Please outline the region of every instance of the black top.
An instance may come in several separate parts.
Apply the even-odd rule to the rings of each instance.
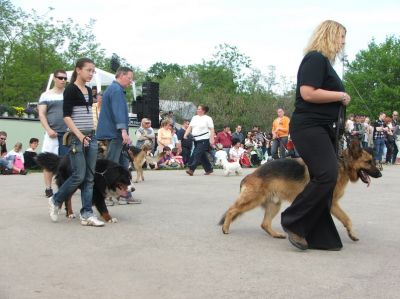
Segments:
[[[6,154],[7,153],[7,149],[6,144],[5,142],[2,146],[1,144],[1,155]]]
[[[300,88],[302,85],[306,85],[321,89],[332,91],[344,91],[344,87],[341,80],[332,66],[328,59],[319,52],[313,51],[307,54],[306,54],[301,63],[298,71],[297,80],[296,94],[295,109],[292,116],[290,124],[290,130],[323,125],[332,125],[332,123],[338,119],[339,107],[343,104],[339,101],[330,103],[322,104],[311,103],[306,101],[300,96]]]
[[[71,117],[74,109],[74,106],[86,106],[87,110],[89,110],[88,107],[91,107],[93,103],[93,99],[92,92],[90,87],[86,86],[88,93],[88,100],[85,99],[85,97],[81,91],[78,86],[73,83],[71,83],[65,88],[64,92],[63,111],[63,115],[64,117],[68,116]]]

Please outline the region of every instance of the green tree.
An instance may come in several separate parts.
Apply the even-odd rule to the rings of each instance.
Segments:
[[[163,62],[157,62],[151,66],[147,72],[147,80],[153,81],[157,81],[162,79],[169,75],[174,77],[177,78],[181,77],[183,74],[183,68],[179,65],[175,63],[171,64],[161,63]]]
[[[347,92],[351,95],[352,99],[347,111],[354,113],[362,113],[374,118],[377,117],[380,111],[390,113],[394,110],[398,110],[400,106],[400,39],[393,36],[386,38],[385,42],[378,44],[373,40],[368,44],[368,49],[360,51],[356,56],[356,59],[348,65],[348,69],[344,77]]]

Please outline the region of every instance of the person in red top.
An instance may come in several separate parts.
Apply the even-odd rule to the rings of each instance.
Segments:
[[[284,115],[284,110],[280,107],[277,111],[278,117],[273,121],[272,128],[272,132],[273,138],[271,150],[272,158],[274,159],[285,158],[285,148],[288,141],[289,127],[290,119]],[[280,155],[278,153],[278,147],[279,151]]]
[[[226,151],[229,156],[229,152],[232,145],[232,136],[231,131],[229,126],[224,126],[223,131],[219,132],[217,135],[217,139],[216,143],[218,143],[222,144],[224,151]]]

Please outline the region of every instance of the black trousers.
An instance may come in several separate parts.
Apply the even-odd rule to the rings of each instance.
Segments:
[[[207,154],[208,148],[209,150],[210,144],[209,139],[205,139],[198,141],[194,141],[194,147],[195,145],[192,155],[192,160],[189,167],[191,171],[195,171],[196,167],[201,163],[203,167],[206,172],[208,172],[212,171],[212,166],[208,158]]]
[[[328,127],[319,126],[321,127],[313,127],[300,130],[291,130],[291,137],[298,152],[308,168],[310,176],[310,181],[305,188],[295,199],[291,205],[281,214],[281,222],[282,226],[303,237],[308,241],[309,248],[322,249],[342,248],[341,240],[330,213],[333,193],[336,184],[338,173],[338,164],[334,146],[334,132]]]

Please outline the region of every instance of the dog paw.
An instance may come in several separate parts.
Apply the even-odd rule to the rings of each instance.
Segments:
[[[75,219],[76,217],[77,216],[73,213],[71,213],[65,216],[70,219]]]
[[[276,234],[272,236],[275,238],[282,239],[286,239],[286,236],[284,234],[276,233]]]
[[[225,230],[223,227],[222,230],[223,234],[229,234],[229,230]]]
[[[118,222],[117,218],[112,218],[107,222],[110,223],[117,223]]]
[[[355,241],[359,241],[359,238],[352,232],[348,231],[348,236],[349,236],[351,240]]]

